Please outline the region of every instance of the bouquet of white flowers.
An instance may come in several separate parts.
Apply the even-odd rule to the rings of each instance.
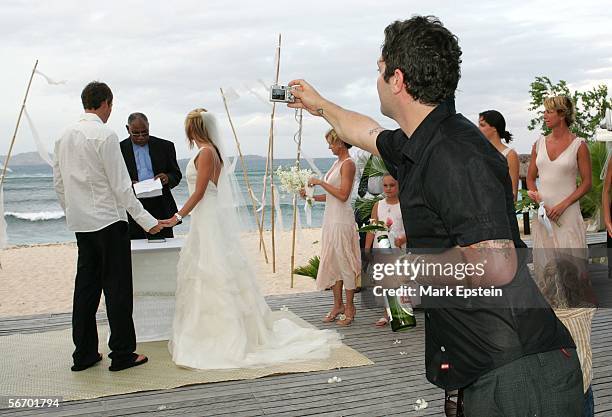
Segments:
[[[285,169],[280,165],[276,171],[276,175],[280,181],[281,189],[293,195],[299,195],[301,190],[304,189],[306,193],[306,199],[305,210],[307,218],[307,224],[311,224],[311,209],[313,201],[314,191],[313,187],[308,186],[308,180],[314,175],[312,170],[308,169],[300,169],[297,164],[288,169]]]
[[[313,172],[309,169],[299,169],[297,165],[295,165],[288,169],[284,169],[280,165],[276,171],[276,174],[280,181],[282,190],[292,194],[299,194],[301,189],[307,187],[308,180],[313,176]]]

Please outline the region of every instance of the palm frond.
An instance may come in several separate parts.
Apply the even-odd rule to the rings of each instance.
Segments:
[[[371,160],[368,162],[364,168],[363,175],[370,177],[379,177],[384,175],[389,172],[383,161],[381,157],[377,156],[373,156]]]
[[[301,275],[309,277],[316,279],[320,262],[319,256],[315,256],[310,259],[306,265],[295,268],[293,271],[294,274]]]
[[[370,219],[373,207],[375,203],[383,199],[383,195],[379,195],[379,196],[368,198],[361,197],[357,197],[353,203],[353,207],[357,212],[359,219],[365,220]]]

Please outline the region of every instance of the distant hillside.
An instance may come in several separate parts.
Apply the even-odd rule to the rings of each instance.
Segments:
[[[48,165],[42,160],[37,152],[27,152],[12,155],[9,163],[9,167]],[[244,155],[245,161],[249,167],[259,167],[265,165],[266,157],[258,155]],[[275,167],[279,164],[289,164],[293,159],[275,158]],[[185,167],[190,158],[178,159],[179,166]],[[0,163],[4,163],[5,156],[0,156]],[[326,160],[330,158],[313,158],[316,160]],[[50,156],[52,158],[51,153]]]
[[[16,166],[24,166],[43,165],[47,165],[45,163],[37,152],[24,152],[26,153],[13,154],[9,162],[9,167]],[[0,163],[4,164],[4,160],[6,159],[6,155],[0,155]]]
[[[9,167],[12,166],[28,166],[43,165],[47,164],[42,160],[37,152],[24,152],[26,153],[13,154],[9,163]],[[265,157],[257,155],[245,155],[245,160],[252,161],[265,160]],[[0,163],[4,164],[4,161],[7,155],[0,155]],[[190,158],[180,159],[179,161],[188,161]],[[52,157],[52,154],[49,155]]]

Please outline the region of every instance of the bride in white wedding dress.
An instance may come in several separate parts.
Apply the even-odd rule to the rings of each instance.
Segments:
[[[332,348],[340,344],[340,337],[336,332],[304,327],[287,318],[273,319],[271,311],[260,292],[254,272],[241,247],[238,222],[230,178],[231,174],[225,165],[228,161],[221,149],[214,116],[203,109],[195,109],[186,116],[185,129],[190,145],[198,147],[198,153],[187,163],[186,174],[190,197],[174,217],[164,222],[171,227],[190,213],[190,230],[180,254],[178,266],[175,313],[169,347],[174,363],[179,366],[198,369],[219,369],[269,366],[273,364],[328,357]]]

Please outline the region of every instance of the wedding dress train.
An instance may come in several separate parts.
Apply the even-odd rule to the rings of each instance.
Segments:
[[[260,292],[254,273],[240,244],[240,237],[234,224],[235,216],[230,216],[235,207],[227,207],[221,194],[232,193],[224,166],[217,186],[211,181],[208,185],[204,196],[193,210],[190,217],[190,229],[181,252],[178,266],[175,314],[169,348],[174,362],[180,366],[199,369],[218,369],[252,367],[261,367],[284,362],[327,358],[332,348],[340,344],[340,337],[336,332],[301,326],[286,318],[273,319],[270,309]],[[188,164],[186,170],[189,194],[194,192],[197,173],[193,157]]]

